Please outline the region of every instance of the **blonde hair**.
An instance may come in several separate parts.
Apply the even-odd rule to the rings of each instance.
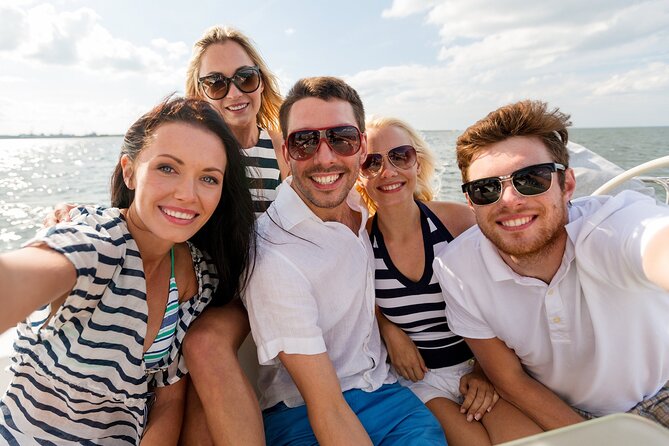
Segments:
[[[228,41],[234,41],[242,47],[253,62],[260,70],[263,87],[261,95],[261,105],[256,118],[258,125],[264,129],[278,131],[279,127],[278,119],[279,111],[282,102],[282,98],[279,92],[279,86],[278,79],[269,69],[259,52],[253,45],[250,39],[240,31],[231,27],[213,26],[205,31],[203,35],[193,46],[193,53],[187,70],[186,85],[186,96],[202,99],[207,99],[198,82],[200,65],[203,54],[210,45],[224,43]]]
[[[367,121],[366,126],[367,130],[371,129],[375,129],[379,130],[390,127],[398,128],[406,133],[417,154],[417,162],[420,168],[417,177],[417,182],[416,189],[413,194],[415,199],[422,201],[430,201],[434,199],[437,192],[434,186],[436,163],[435,156],[425,140],[413,127],[406,122],[397,118],[387,117],[377,117]],[[356,187],[360,193],[364,202],[372,214],[376,211],[377,207],[360,182],[358,180]]]

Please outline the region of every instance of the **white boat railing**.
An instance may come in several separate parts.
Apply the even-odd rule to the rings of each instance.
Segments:
[[[656,184],[664,188],[665,192],[665,203],[669,204],[669,177],[659,176],[648,176],[646,174],[654,170],[664,168],[669,168],[669,156],[664,156],[639,165],[626,171],[610,180],[593,192],[592,195],[604,195],[608,194],[614,189],[632,178],[636,178],[647,183]]]

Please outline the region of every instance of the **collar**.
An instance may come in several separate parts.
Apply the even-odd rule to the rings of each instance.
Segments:
[[[325,222],[313,212],[291,186],[293,177],[289,176],[282,182],[278,188],[278,194],[273,204],[274,210],[276,214],[281,220],[283,228],[289,231],[294,227],[306,220],[312,220],[322,224],[335,223],[337,222]],[[368,211],[356,189],[352,188],[349,192],[346,199],[346,203],[352,211],[362,214],[361,225],[358,231],[359,234],[366,231],[366,223],[369,215]]]

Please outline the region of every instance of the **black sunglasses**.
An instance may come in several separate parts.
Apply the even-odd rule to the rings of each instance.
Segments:
[[[360,150],[361,144],[361,134],[357,127],[350,125],[319,129],[308,129],[295,131],[289,135],[286,140],[286,146],[290,157],[295,160],[302,161],[307,160],[313,157],[317,151],[321,140],[325,140],[328,146],[337,154],[343,156],[352,156]]]
[[[229,92],[230,83],[233,83],[242,93],[251,93],[255,91],[259,88],[261,80],[260,69],[256,66],[251,67],[242,67],[237,70],[232,77],[227,77],[220,73],[215,73],[199,78],[198,82],[203,89],[206,96],[212,100],[218,100],[224,98]]]
[[[467,194],[472,203],[479,205],[487,205],[495,203],[500,199],[502,192],[502,181],[510,180],[515,190],[520,194],[526,196],[533,196],[542,194],[549,190],[552,184],[552,173],[559,170],[563,171],[566,169],[564,165],[557,163],[541,163],[543,164],[532,165],[518,170],[508,175],[478,179],[462,185],[462,191]]]
[[[396,168],[405,170],[410,168],[416,164],[417,156],[415,148],[409,145],[402,145],[389,150],[385,156],[387,157],[390,164]],[[384,155],[379,153],[371,153],[373,154],[368,154],[361,167],[360,175],[369,180],[379,174],[382,168]]]

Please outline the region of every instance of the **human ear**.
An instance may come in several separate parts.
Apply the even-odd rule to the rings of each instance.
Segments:
[[[125,154],[121,156],[120,162],[123,174],[123,178],[126,185],[130,190],[134,190],[135,186],[134,181],[134,172],[133,165],[132,161],[128,155]]]

